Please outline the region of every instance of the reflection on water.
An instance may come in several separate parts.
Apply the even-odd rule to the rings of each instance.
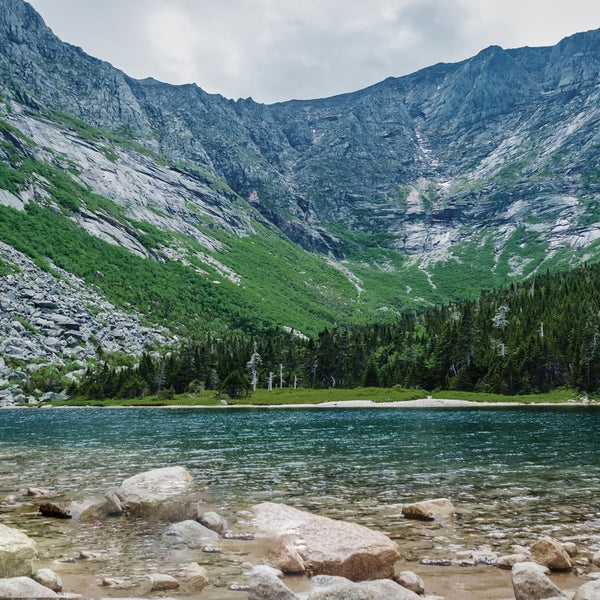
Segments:
[[[74,539],[78,549],[100,548],[105,552],[103,569],[112,574],[133,563],[140,575],[169,558],[159,542],[160,532],[148,526],[134,533],[127,521],[115,518],[99,525],[41,520],[23,494],[29,486],[49,488],[66,500],[84,502],[118,485],[124,478],[147,469],[176,464],[186,466],[201,486],[210,488],[216,508],[233,522],[238,511],[263,500],[282,502],[330,516],[354,521],[387,532],[400,541],[405,559],[446,555],[486,543],[506,552],[512,543],[528,543],[545,533],[562,539],[600,534],[600,458],[597,451],[600,411],[594,408],[546,408],[522,407],[474,409],[215,409],[41,409],[0,411],[0,496],[17,495],[18,507],[0,511],[0,523],[18,526],[39,539],[53,540],[44,550],[49,559],[72,557]],[[430,526],[410,524],[401,517],[401,504],[441,496],[451,498],[461,517],[437,536]],[[239,570],[239,563],[225,553],[218,557],[199,557],[211,564],[220,559],[223,569]]]

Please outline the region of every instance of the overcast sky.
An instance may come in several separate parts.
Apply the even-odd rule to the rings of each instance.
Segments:
[[[252,96],[256,101],[268,103],[296,98],[313,99],[357,90],[392,76],[402,76],[438,62],[454,62],[470,57],[489,45],[496,44],[506,48],[553,45],[567,35],[600,27],[600,0],[29,0],[56,34],[65,41],[82,47],[87,53],[107,61],[136,78],[152,77],[173,84],[194,82],[207,91],[235,99]]]

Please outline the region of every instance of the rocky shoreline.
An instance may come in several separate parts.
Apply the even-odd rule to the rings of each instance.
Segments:
[[[29,488],[25,501],[13,495],[0,500],[0,515],[10,516],[17,506],[27,504],[28,536],[17,527],[0,524],[0,597],[154,597],[166,593],[174,597],[211,600],[235,598],[257,600],[452,600],[467,597],[473,600],[536,600],[563,598],[575,600],[596,600],[600,598],[600,535],[592,535],[580,540],[557,540],[546,534],[527,545],[513,545],[509,554],[500,554],[489,546],[466,551],[448,550],[447,558],[420,556],[408,561],[402,537],[373,530],[346,520],[333,519],[267,500],[226,518],[213,508],[208,491],[198,489],[189,472],[182,467],[166,467],[133,475],[99,499],[73,503],[45,489]],[[443,539],[444,530],[461,515],[448,499],[439,498],[402,506],[403,517],[427,528],[432,539]],[[122,564],[111,535],[122,526],[147,539],[143,544],[162,547],[161,559],[145,570],[131,564]],[[69,532],[86,528],[102,531],[103,548],[80,548],[70,539]],[[40,521],[51,525],[51,536],[40,534]],[[112,552],[116,561],[108,560]]]

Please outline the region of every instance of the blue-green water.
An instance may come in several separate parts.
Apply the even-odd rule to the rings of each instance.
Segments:
[[[489,543],[505,552],[512,543],[530,543],[544,533],[566,540],[600,535],[600,411],[595,407],[542,408],[522,407],[471,409],[189,409],[53,409],[0,411],[0,498],[11,493],[20,497],[29,486],[50,488],[75,501],[100,494],[136,472],[174,464],[186,466],[200,485],[209,488],[218,509],[232,521],[238,511],[264,500],[283,502],[329,516],[352,520],[413,541],[417,549],[406,549],[407,554],[427,548],[432,554]],[[455,505],[460,517],[436,547],[401,517],[401,504],[434,497],[448,497]],[[0,523],[18,518],[12,513],[0,514]]]
[[[302,504],[319,503],[327,510],[358,504],[385,506],[436,496],[447,496],[457,504],[503,504],[516,516],[515,505],[530,503],[545,507],[547,513],[570,505],[569,516],[574,520],[597,513],[600,483],[600,410],[593,408],[548,408],[522,407],[515,409],[281,409],[214,410],[200,409],[89,409],[0,411],[0,454],[16,456],[0,463],[0,494],[12,493],[27,485],[52,486],[67,492],[104,489],[141,470],[179,463],[189,468],[198,482],[210,487],[217,503],[244,504],[266,499]]]

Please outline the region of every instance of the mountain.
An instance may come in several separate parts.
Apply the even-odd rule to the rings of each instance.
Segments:
[[[334,322],[367,322],[407,310],[476,295],[480,290],[539,272],[596,260],[599,250],[600,227],[597,200],[600,193],[600,30],[576,34],[551,47],[505,50],[495,45],[460,63],[436,65],[408,76],[388,79],[363,90],[330,98],[263,105],[249,99],[233,101],[191,85],[171,86],[152,79],[137,80],[57,38],[30,5],[20,0],[2,0],[0,14],[0,239],[14,253],[1,253],[0,273],[25,278],[14,251],[54,277],[66,271],[120,310],[132,311],[153,326],[166,325],[183,336],[197,328],[230,326],[256,330],[275,324],[311,334]],[[44,330],[29,323],[30,335],[44,335]],[[13,319],[4,326],[4,337],[11,337]]]

